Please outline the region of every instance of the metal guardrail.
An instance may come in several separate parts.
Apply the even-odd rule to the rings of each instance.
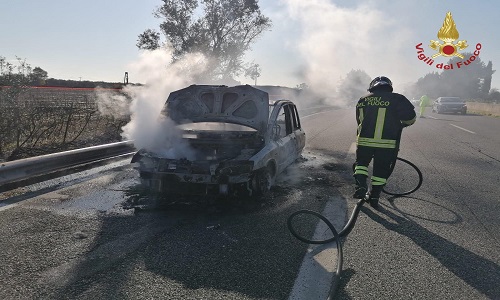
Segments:
[[[119,142],[56,153],[13,161],[0,163],[0,192],[21,186],[17,183],[28,179],[42,176],[74,167],[92,163],[103,160],[134,153],[136,151],[132,141]]]

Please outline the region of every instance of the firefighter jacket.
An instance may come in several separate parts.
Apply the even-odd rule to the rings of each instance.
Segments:
[[[356,109],[356,117],[358,126],[357,135],[357,145],[362,146],[391,149],[396,148],[399,143],[402,128],[413,124],[416,119],[416,115],[413,104],[403,95],[386,91],[376,91],[363,97],[358,101]]]

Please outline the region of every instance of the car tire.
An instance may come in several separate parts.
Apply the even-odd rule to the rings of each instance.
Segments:
[[[274,169],[270,166],[261,169],[255,172],[252,180],[252,184],[253,196],[259,197],[266,195],[274,184],[275,178]]]

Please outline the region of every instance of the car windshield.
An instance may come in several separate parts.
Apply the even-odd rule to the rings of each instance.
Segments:
[[[462,102],[464,101],[457,97],[443,97],[445,98],[441,98],[441,102]]]

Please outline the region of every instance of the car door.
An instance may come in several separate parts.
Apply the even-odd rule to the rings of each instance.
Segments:
[[[277,154],[278,173],[282,172],[282,171],[296,159],[297,155],[297,139],[293,128],[292,114],[292,110],[289,104],[284,104],[280,109],[276,119],[276,123],[279,128],[278,133],[277,139],[276,139],[278,155]]]
[[[305,133],[303,129],[301,127],[298,111],[295,105],[291,104],[290,105],[291,116],[292,122],[293,132],[295,136],[296,150],[296,157],[298,158],[302,152],[305,146]]]

